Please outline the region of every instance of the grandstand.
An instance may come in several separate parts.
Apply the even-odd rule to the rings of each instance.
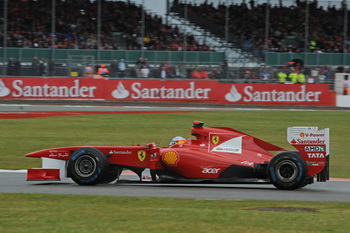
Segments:
[[[259,82],[262,78],[261,74],[268,72],[272,83],[277,80],[277,67],[290,66],[289,61],[297,59],[303,61],[305,75],[311,75],[313,69],[321,74],[325,69],[328,73],[322,81],[328,81],[337,68],[347,67],[350,63],[349,50],[347,17],[348,7],[340,1],[324,1],[282,0],[278,1],[208,0],[175,0],[169,1],[142,0],[134,1],[82,0],[5,0],[0,7],[0,11],[4,13],[0,25],[2,29],[0,43],[2,58],[1,75],[33,75],[32,68],[33,57],[37,57],[44,68],[43,75],[68,76],[76,75],[85,76],[84,67],[88,62],[96,68],[101,64],[110,64],[113,59],[125,59],[128,66],[127,77],[137,77],[137,69],[147,65],[152,68],[151,77],[159,78],[163,66],[168,62],[172,65],[173,73],[177,67],[181,67],[183,75],[174,75],[170,77],[191,78],[190,71],[205,66],[210,73],[219,73],[209,77],[231,79],[242,82]],[[138,65],[139,57],[147,59]],[[17,60],[21,73],[15,66]],[[311,40],[316,43],[312,47]]]

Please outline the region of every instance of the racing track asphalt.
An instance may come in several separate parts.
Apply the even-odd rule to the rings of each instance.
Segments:
[[[179,198],[216,199],[239,200],[266,200],[289,201],[321,201],[344,202],[350,202],[350,181],[329,181],[325,183],[315,183],[298,190],[289,191],[277,190],[273,185],[259,184],[257,185],[237,184],[222,185],[218,184],[165,184],[143,182],[145,183],[138,183],[136,175],[122,175],[122,179],[130,179],[135,181],[127,183],[122,182],[118,183],[102,184],[95,186],[80,186],[76,184],[70,179],[65,179],[59,182],[52,182],[26,181],[26,171],[0,171],[0,193],[35,193],[68,194],[99,195],[122,196],[166,197]]]
[[[70,179],[66,179],[60,182],[26,182],[26,171],[8,171],[0,170],[0,193],[48,193],[71,194],[100,195],[131,196],[164,197],[189,198],[212,199],[256,200],[275,200],[306,201],[323,201],[350,202],[350,180],[348,179],[333,181],[329,181],[325,183],[317,183],[307,186],[300,190],[288,191],[277,190],[274,186],[260,184],[256,185],[236,184],[229,185],[211,184],[163,184],[141,183],[135,181],[131,183],[105,184],[97,186],[80,186],[76,184]],[[53,102],[41,102],[34,104],[30,102],[21,103],[17,102],[6,102],[0,101],[0,111],[5,111],[21,113],[40,111],[52,112],[55,111],[219,111],[256,110],[267,110],[262,106],[250,108],[236,106],[236,107],[201,105],[188,105],[184,107],[173,105],[162,106],[141,104],[128,104],[124,105],[112,104],[99,104],[93,105],[79,102],[74,104]],[[349,109],[331,109],[325,108],[324,110],[341,110],[349,111]],[[302,110],[322,110],[306,108]],[[279,111],[279,108],[267,108],[270,110],[274,109]],[[300,109],[290,109],[292,110],[301,110]],[[131,176],[131,179],[136,179]]]

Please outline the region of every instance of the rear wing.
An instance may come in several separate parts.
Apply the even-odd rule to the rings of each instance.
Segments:
[[[318,181],[324,181],[329,180],[329,167],[330,145],[330,132],[329,128],[321,129],[319,131],[318,127],[289,127],[287,130],[287,138],[288,142],[292,145],[298,150],[305,161],[308,167],[308,174],[311,176],[318,175]]]

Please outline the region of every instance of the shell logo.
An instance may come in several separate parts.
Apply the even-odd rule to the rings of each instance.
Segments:
[[[166,152],[163,156],[162,159],[165,164],[169,166],[177,166],[177,164],[180,158],[179,157],[179,156],[176,151],[170,151]]]
[[[302,137],[305,137],[305,133],[300,133],[301,138]]]

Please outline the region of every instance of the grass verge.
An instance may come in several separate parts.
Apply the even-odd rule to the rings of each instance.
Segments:
[[[292,126],[317,126],[321,128],[329,127],[331,131],[331,177],[350,177],[348,166],[350,159],[348,152],[350,125],[346,123],[350,118],[350,112],[332,111],[231,111],[229,112],[200,112],[178,113],[144,114],[120,114],[64,116],[40,118],[16,119],[0,119],[0,154],[1,162],[0,169],[24,169],[34,167],[40,167],[40,159],[24,158],[24,154],[37,150],[56,147],[80,145],[86,146],[93,145],[133,145],[140,144],[144,145],[152,141],[157,142],[162,146],[167,146],[172,137],[180,135],[189,138],[191,125],[193,120],[203,120],[206,126],[220,126],[231,127],[291,150],[295,149],[286,142],[286,128]]]
[[[184,199],[164,198],[132,197],[77,195],[45,194],[10,194],[2,193],[0,197],[0,205],[2,210],[0,214],[0,232],[33,232],[37,233],[72,232],[86,233],[103,232],[169,232],[173,233],[180,232],[213,232],[217,233],[224,232],[324,232],[347,232],[350,228],[350,203],[320,202],[293,202],[259,201],[217,200]]]

